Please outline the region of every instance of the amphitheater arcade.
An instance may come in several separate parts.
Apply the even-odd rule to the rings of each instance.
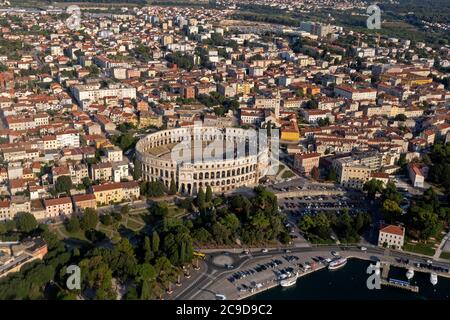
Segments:
[[[168,188],[173,177],[176,184],[177,190],[182,194],[196,194],[200,187],[205,189],[209,184],[214,192],[225,192],[239,187],[256,185],[261,177],[267,172],[269,149],[265,143],[258,144],[255,131],[238,128],[220,128],[199,126],[195,125],[186,127],[160,131],[150,134],[139,141],[136,146],[137,157],[142,167],[142,176],[145,181],[162,181]],[[213,149],[218,145],[223,145],[223,149],[219,148]],[[193,156],[200,153],[200,157]]]

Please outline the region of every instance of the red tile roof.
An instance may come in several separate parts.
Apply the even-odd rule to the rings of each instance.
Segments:
[[[404,228],[400,226],[392,225],[388,225],[383,227],[380,229],[380,232],[388,233],[403,236],[404,234]]]

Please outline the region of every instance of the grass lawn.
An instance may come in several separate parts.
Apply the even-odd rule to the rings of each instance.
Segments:
[[[134,231],[137,231],[141,229],[144,225],[144,223],[139,223],[136,221],[129,219],[128,220],[127,224],[128,225],[124,226]]]
[[[281,177],[284,179],[290,178],[294,176],[294,173],[292,171],[288,170],[287,170],[285,171],[284,171]]]
[[[168,216],[173,218],[176,217],[180,216],[184,214],[185,214],[186,209],[180,208],[176,206],[172,205],[173,206],[169,206],[168,210],[169,210]]]
[[[416,244],[408,243],[403,246],[403,250],[406,251],[417,253],[429,256],[433,256],[435,253],[435,249],[433,248],[433,244],[428,244],[418,243]]]
[[[440,258],[445,259],[446,259],[450,260],[450,252],[442,252],[440,256]]]
[[[73,238],[85,241],[88,241],[83,230],[79,230],[78,232],[68,232],[65,227],[64,225],[58,225],[53,231],[55,232],[59,240],[60,239],[61,240],[67,238]]]

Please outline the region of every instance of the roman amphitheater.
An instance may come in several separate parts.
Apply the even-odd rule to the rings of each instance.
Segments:
[[[147,135],[136,144],[136,155],[142,166],[142,178],[147,181],[162,181],[168,188],[173,177],[179,193],[184,194],[196,194],[200,187],[204,189],[209,185],[213,192],[223,192],[244,186],[253,186],[257,184],[259,179],[267,173],[269,160],[269,149],[266,143],[257,143],[256,131],[234,128],[221,128],[198,126],[191,126],[161,131]]]

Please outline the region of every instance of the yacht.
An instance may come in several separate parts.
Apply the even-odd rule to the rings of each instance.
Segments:
[[[280,281],[280,285],[283,287],[290,287],[296,284],[296,282],[298,278],[298,273],[296,273]]]
[[[339,258],[332,261],[330,263],[328,266],[328,269],[331,270],[335,270],[342,267],[346,265],[347,261],[347,258],[341,257],[343,258]]]
[[[433,272],[434,273],[431,273],[430,277],[430,281],[433,286],[437,284],[438,282],[438,278],[437,274]]]
[[[413,269],[409,269],[406,274],[407,279],[409,280],[413,278],[414,276],[414,271]]]

